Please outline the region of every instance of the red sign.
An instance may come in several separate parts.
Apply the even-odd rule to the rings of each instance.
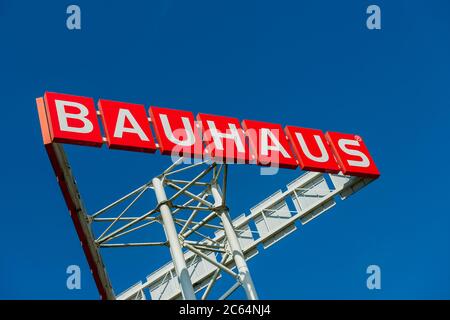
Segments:
[[[347,175],[377,178],[380,174],[370,154],[361,137],[356,135],[331,132],[327,132],[326,137],[330,144],[335,154],[342,172]]]
[[[250,120],[244,120],[242,123],[247,135],[251,147],[256,156],[257,164],[265,166],[276,166],[293,169],[297,167],[297,161],[294,157],[289,146],[289,144],[281,125],[269,123]]]
[[[301,168],[303,170],[336,173],[340,171],[340,170],[329,145],[328,144],[324,134],[321,130],[288,126],[286,126],[286,132],[292,144]]]
[[[336,173],[341,171],[347,175],[376,178],[380,174],[363,140],[357,135],[329,132],[324,135],[321,130],[289,126],[284,129],[278,124],[249,120],[240,121],[236,118],[199,113],[196,122],[192,112],[155,107],[150,107],[148,116],[144,105],[99,99],[99,111],[96,111],[93,98],[46,92],[44,97],[45,105],[38,113],[46,119],[41,124],[45,143],[57,142],[95,146],[100,147],[105,141],[110,148],[147,152],[155,152],[158,148],[162,154],[189,157],[211,158],[215,161],[231,163],[256,163],[263,166],[274,166],[294,169],[298,166],[303,170]],[[106,138],[102,138],[98,118],[101,117]],[[151,126],[153,126],[158,145],[154,141]]]
[[[194,120],[194,116],[191,112],[185,111],[162,108],[152,106],[149,110],[152,123],[153,124],[161,153],[166,155],[177,154],[181,156],[186,156],[203,157],[203,146],[201,136]]]
[[[68,143],[95,146],[99,147],[103,144],[103,140],[97,118],[94,100],[91,98],[56,93],[46,92],[44,96],[47,115],[51,139],[55,142]]]
[[[220,161],[233,161],[241,163],[248,163],[250,160],[249,148],[247,143],[246,143],[244,134],[238,119],[229,117],[204,114],[200,113],[197,117],[201,124],[203,137],[206,144],[206,148],[205,151],[210,155],[212,159]]]
[[[156,146],[148,123],[148,119],[144,105],[133,104],[100,99],[98,103],[100,112],[106,135],[109,148],[114,149],[120,149],[136,151],[148,152],[152,153],[156,151]]]

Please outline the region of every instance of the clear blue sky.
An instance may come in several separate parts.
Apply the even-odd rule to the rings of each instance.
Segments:
[[[63,299],[96,299],[98,295],[78,240],[43,147],[34,99],[43,95],[45,90],[202,112],[358,134],[363,137],[382,174],[380,179],[349,199],[250,261],[250,265],[260,297],[270,299],[355,298],[359,299],[428,298],[450,298],[450,212],[447,205],[450,113],[450,4],[447,0],[419,1],[404,0],[378,1],[76,1],[82,12],[82,31],[68,31],[65,26],[67,1],[22,1],[0,0],[0,82],[2,121],[0,266],[0,298]],[[68,150],[73,160],[73,168],[89,210],[94,210],[161,171],[170,161],[169,157],[71,146]],[[285,171],[274,177],[259,177],[255,167],[233,166],[230,170],[230,206],[233,216],[248,211],[250,207],[302,172]],[[144,253],[138,249],[115,261],[124,268],[111,271],[122,291],[129,272],[137,274],[136,282],[167,258],[148,250],[148,265],[130,266],[127,259]],[[82,291],[66,290],[66,266],[77,263],[82,268]],[[382,9],[382,30],[370,31],[365,27],[366,7],[377,3]],[[382,272],[382,290],[370,292],[366,287],[366,267],[371,264],[380,265]]]

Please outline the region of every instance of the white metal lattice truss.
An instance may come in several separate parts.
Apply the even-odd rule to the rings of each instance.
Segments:
[[[250,213],[240,215],[231,220],[226,200],[228,165],[206,161],[184,166],[181,158],[158,176],[97,212],[89,214],[84,207],[62,145],[55,143],[45,145],[82,244],[101,296],[105,299],[181,299],[207,299],[219,280],[231,276],[234,282],[229,289],[222,293],[219,299],[226,299],[239,287],[243,288],[249,300],[258,298],[246,261],[258,254],[258,247],[266,249],[297,229],[296,220],[305,224],[335,205],[338,199],[345,199],[372,181],[371,179],[347,176],[340,174],[328,174],[308,172],[288,184],[285,191],[279,190],[250,209]],[[115,295],[102,260],[102,250],[138,246],[167,246],[173,259],[119,295]],[[145,213],[137,214],[134,210],[137,203],[149,192],[154,202]],[[139,233],[141,229],[164,228],[164,238],[151,240],[151,232]]]

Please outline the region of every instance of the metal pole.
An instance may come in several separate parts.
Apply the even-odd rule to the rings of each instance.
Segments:
[[[170,248],[171,255],[181,289],[182,295],[185,300],[196,300],[195,293],[190,278],[178,236],[175,226],[171,211],[166,202],[167,198],[162,182],[159,178],[156,177],[152,180],[158,204],[160,205],[160,211],[165,232]]]
[[[237,236],[233,226],[228,212],[226,209],[222,209],[218,214],[219,214],[223,224],[226,237],[230,246],[231,252],[237,268],[238,269],[239,279],[246,293],[247,299],[252,300],[258,300],[258,296],[253,282],[242,250]],[[217,184],[211,184],[211,191],[215,202],[215,206],[222,206],[222,195],[218,189]]]

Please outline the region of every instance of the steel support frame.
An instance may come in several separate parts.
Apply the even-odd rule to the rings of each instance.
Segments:
[[[57,182],[63,196],[82,246],[85,255],[99,293],[102,300],[112,300],[116,298],[109,278],[106,271],[102,258],[96,245],[92,231],[87,218],[87,214],[83,204],[67,158],[63,146],[57,143],[51,141],[48,118],[47,116],[43,98],[37,98],[36,100],[42,135],[45,148],[56,177]]]
[[[164,228],[167,240],[164,244],[169,246],[182,296],[185,299],[196,299],[195,293],[187,271],[186,262],[182,248],[186,249],[212,264],[217,268],[214,274],[213,280],[208,283],[205,291],[201,298],[205,299],[209,294],[218,277],[221,272],[231,275],[236,281],[230,294],[236,290],[236,284],[243,287],[248,299],[254,300],[258,298],[250,273],[235,230],[226,207],[224,193],[222,193],[218,182],[220,174],[224,175],[222,189],[226,191],[226,176],[227,172],[226,165],[214,163],[207,163],[203,162],[202,165],[208,165],[190,181],[170,179],[168,177],[180,172],[199,167],[198,164],[175,170],[177,163],[174,164],[152,180],[150,186],[155,192],[157,200],[157,207],[150,212],[159,211],[160,217],[149,217],[145,214],[145,219],[152,219],[148,223],[160,221]],[[222,230],[226,233],[222,239],[226,243],[217,243],[209,237],[199,232],[203,228]],[[108,235],[96,241],[103,247],[147,246],[158,245],[158,243],[108,244],[102,243],[110,240]],[[119,219],[128,221],[127,217],[123,217],[123,212],[116,218],[104,219],[96,217],[92,220],[104,222],[111,221],[115,223]],[[222,254],[222,258],[220,262],[212,260],[205,252],[218,252]],[[187,219],[180,219],[173,216],[182,210],[187,210],[191,212]],[[181,205],[172,203],[182,194],[191,199]],[[201,221],[193,221],[200,211],[211,211]],[[203,187],[203,191],[197,194],[188,191],[191,186]],[[175,195],[170,197],[166,196],[165,185],[176,191]],[[194,234],[200,236],[204,240],[198,241],[192,241],[185,239]],[[220,218],[221,226],[209,224],[210,220]],[[206,182],[199,181],[204,177],[212,171],[212,178]],[[237,274],[229,268],[231,258],[237,269]],[[214,203],[207,201],[208,196],[212,196]],[[144,283],[139,289],[145,288],[150,283]],[[176,225],[180,225],[181,229],[177,234]],[[197,205],[189,205],[193,202],[197,202]],[[122,230],[122,234],[133,230],[126,231]],[[121,236],[112,232],[115,237]],[[141,220],[143,216],[134,218]],[[182,187],[175,183],[181,183]],[[127,224],[132,226],[132,222]]]
[[[192,283],[183,275],[181,270],[186,267],[186,263],[179,247],[182,246],[196,254],[217,267],[214,277],[214,280],[210,282],[202,298],[207,297],[221,270],[222,271],[231,275],[237,280],[237,284],[242,286],[249,300],[257,300],[258,298],[255,287],[235,230],[231,221],[228,210],[226,206],[224,194],[220,190],[218,182],[219,176],[222,171],[223,177],[223,187],[226,191],[226,183],[227,165],[223,164],[217,169],[217,163],[212,163],[199,174],[192,181],[176,180],[170,180],[165,178],[177,172],[185,171],[186,168],[173,171],[169,169],[159,177],[153,179],[153,187],[157,195],[161,213],[162,214],[163,207],[170,210],[169,206],[179,209],[183,209],[183,206],[173,205],[172,201],[183,193],[187,196],[199,202],[199,206],[184,206],[192,211],[191,215],[185,222],[181,229],[180,234],[175,237],[175,223],[172,216],[163,222],[165,229],[169,228],[174,234],[166,235],[171,247],[175,245],[177,256],[171,251],[173,261],[182,293],[183,297],[186,298],[186,293],[191,294]],[[208,222],[218,217],[221,220],[229,251],[224,254],[221,262],[217,262],[210,259],[203,251],[217,251],[217,249],[209,246],[209,244],[204,242],[200,248],[185,239],[202,227],[209,227]],[[205,198],[195,195],[188,191],[189,187],[194,185],[202,186],[211,194],[214,200],[214,205],[207,208],[212,211],[208,216],[199,222],[193,223],[193,219],[197,214],[200,209],[200,205],[211,205]],[[176,194],[167,200],[164,190],[164,183],[176,190]],[[236,274],[224,264],[229,256],[234,260],[238,273]],[[208,182],[199,182],[200,178],[205,176],[213,169],[213,178]],[[173,182],[184,184],[181,188]],[[236,290],[236,283],[229,295]],[[197,167],[197,165],[187,167],[187,169]],[[204,239],[211,241],[210,237]],[[192,228],[188,226],[194,224]],[[179,219],[176,223],[180,224]]]
[[[226,203],[227,175],[227,165],[208,161],[204,161],[176,169],[182,162],[182,158],[176,161],[160,175],[102,209],[89,216],[84,207],[62,145],[52,142],[49,125],[43,98],[36,99],[44,144],[47,153],[55,173],[61,191],[65,200],[99,292],[102,299],[116,299],[111,283],[102,260],[99,248],[118,248],[138,246],[169,246],[180,287],[183,299],[196,299],[195,293],[186,264],[184,248],[213,264],[217,268],[206,285],[206,289],[201,298],[206,299],[222,271],[231,275],[238,281],[219,298],[224,300],[242,285],[248,299],[254,300],[258,298],[236,231],[249,222],[256,213],[247,216],[236,224],[232,224]],[[144,241],[133,243],[108,243],[112,240],[156,223],[162,224],[166,235],[166,241]],[[149,189],[154,189],[157,201],[156,207],[140,216],[132,217],[125,217],[125,212]],[[222,227],[208,223],[216,218],[220,218],[224,234],[214,240],[198,231],[202,228],[218,229]],[[111,218],[100,218],[101,215],[133,196],[137,196],[118,216]],[[203,165],[208,166],[192,180],[176,179],[171,176]],[[90,225],[94,223],[110,223],[96,240]],[[340,187],[323,196],[323,203],[341,192],[345,187]],[[221,252],[222,258],[220,262],[211,260],[205,252]],[[191,211],[189,219],[180,219],[173,217],[182,210]],[[246,248],[246,252],[264,242],[269,235],[256,240],[250,247]],[[182,195],[191,199],[181,205],[172,203]],[[194,234],[203,237],[202,241],[193,242],[185,239]],[[203,191],[196,195],[188,190],[192,187],[204,187]],[[199,221],[193,221],[199,213],[210,211],[208,215]],[[119,221],[125,221],[127,224],[113,231],[109,231]],[[175,189],[175,194],[167,198],[165,186]],[[291,225],[303,215],[297,214],[286,222]],[[213,176],[209,181],[199,181],[211,172]],[[237,274],[230,269],[230,261],[233,261],[237,269]],[[151,284],[148,281],[136,288],[141,290]],[[357,179],[351,183],[361,182],[367,185],[370,181]],[[307,209],[309,213],[321,204],[319,203]],[[288,190],[279,196],[284,197],[293,191]],[[221,188],[218,181],[221,174],[223,179]],[[177,232],[176,225],[181,225],[181,232]],[[208,196],[213,196],[213,203],[207,200]],[[136,226],[140,221],[145,223]]]
[[[159,207],[166,236],[170,247],[170,251],[177,275],[178,280],[184,300],[195,300],[196,298],[192,283],[191,282],[187,267],[177,233],[170,208],[168,204],[168,201],[161,179],[156,176],[152,181]]]
[[[216,207],[221,208],[218,213],[222,222],[227,240],[228,243],[239,274],[239,280],[243,287],[248,300],[257,300],[258,296],[253,282],[242,250],[235,230],[230,218],[228,210],[225,203],[223,201],[223,197],[216,182],[211,185],[211,190],[215,203]]]

